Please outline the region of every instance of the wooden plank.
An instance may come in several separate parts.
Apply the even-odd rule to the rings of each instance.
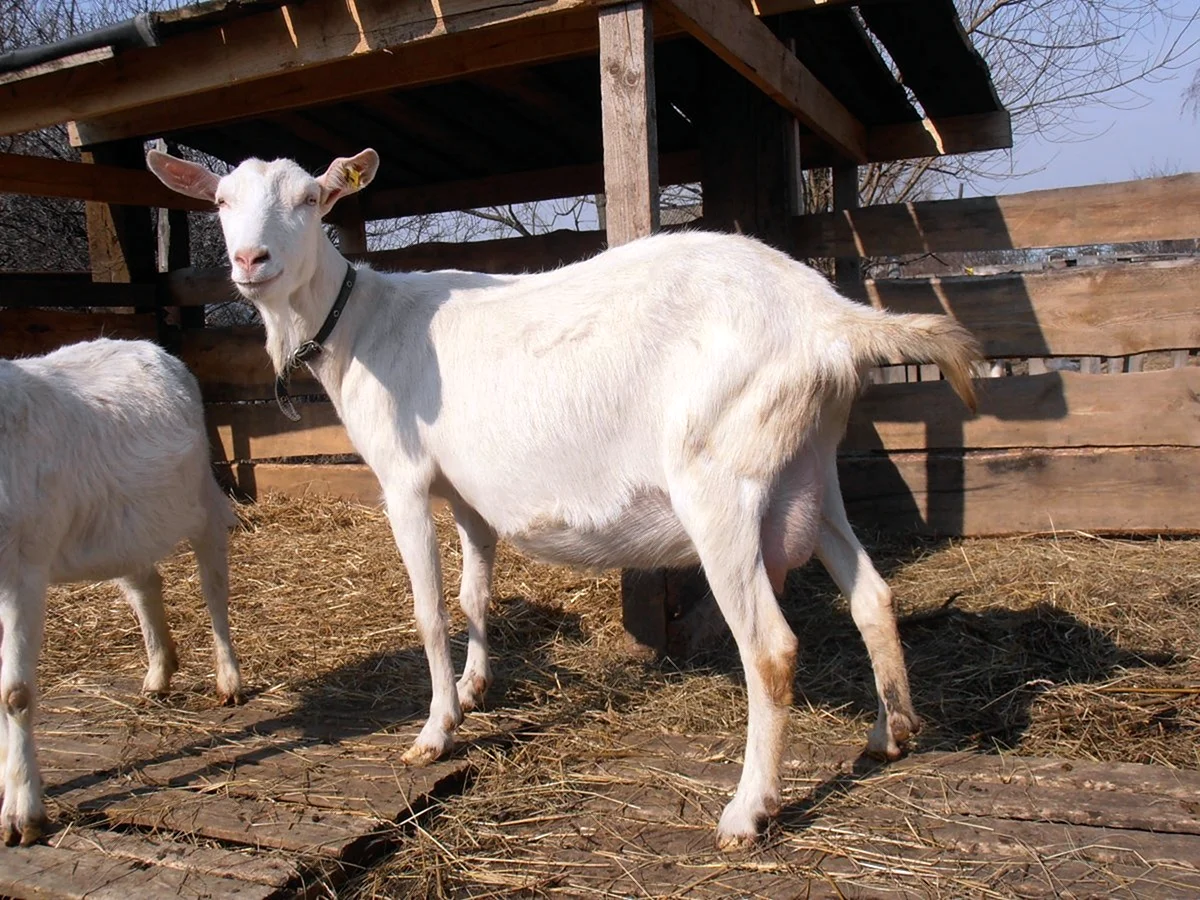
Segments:
[[[57,849],[91,855],[97,851],[107,857],[208,876],[213,876],[281,888],[300,876],[300,870],[294,861],[280,855],[254,852],[248,849],[234,850],[178,842],[156,835],[118,832],[84,826],[74,825],[69,829],[51,836],[46,843]]]
[[[325,402],[295,404],[302,417],[299,422],[291,422],[282,414],[275,403],[245,404],[207,404],[205,412],[211,436],[217,443],[216,458],[226,461],[235,461],[312,456],[347,455],[356,453],[332,404]]]
[[[992,111],[1002,109],[986,62],[967,36],[961,23],[953,0],[903,0],[903,2],[866,4],[858,10],[866,25],[887,50],[903,84],[913,93],[927,114],[935,117]]]
[[[212,205],[204,201],[186,197],[169,189],[150,173],[113,165],[92,164],[9,153],[0,153],[0,192],[48,197],[74,198],[98,202],[189,210],[212,210]]]
[[[1048,356],[1119,355],[1200,346],[1200,307],[1195,302],[1195,283],[1199,269],[1191,260],[1183,262],[1098,266],[1039,273],[876,280],[866,282],[865,292],[872,304],[899,312],[950,312],[981,340],[988,358]]]
[[[1191,494],[1200,466],[1200,448],[1180,448],[1033,449],[952,453],[898,453],[887,456],[844,456],[839,459],[840,480],[848,512],[855,522],[923,533],[977,536],[1078,530],[1093,533],[1134,534],[1192,534],[1200,532],[1200,506],[1179,500]]]
[[[163,304],[186,307],[200,307],[211,304],[230,302],[244,302],[231,281],[229,268],[212,268],[184,267],[164,273],[158,280],[158,287]]]
[[[602,192],[604,185],[603,164],[593,163],[567,166],[528,172],[518,172],[457,181],[413,186],[382,191],[368,191],[362,197],[364,216],[369,220],[523,202],[579,196]],[[666,185],[696,182],[700,177],[698,154],[693,151],[679,151],[659,155],[660,184]]]
[[[313,856],[340,858],[354,845],[378,830],[382,822],[376,818],[308,808],[292,804],[227,796],[216,792],[169,789],[126,788],[110,784],[81,796],[80,810],[102,815],[110,824],[162,830],[261,848],[277,849]],[[74,791],[59,796],[61,802],[74,803]]]
[[[98,47],[50,60],[24,68],[0,73],[0,85],[29,78],[77,66],[110,59],[115,55],[114,47],[107,45]]]
[[[157,325],[154,314],[86,313],[26,309],[22,310],[0,310],[0,357],[34,356],[43,354],[62,346],[103,336],[121,339],[156,339]]]
[[[148,864],[144,861],[85,851],[80,848],[64,849],[40,844],[24,848],[6,848],[0,868],[0,894],[20,900],[135,900],[160,900],[165,897],[202,899],[235,896],[240,900],[257,900],[277,894],[277,887],[178,869]]]
[[[657,231],[660,225],[657,120],[655,104],[653,38],[650,8],[643,0],[601,7],[598,17],[600,45],[600,81],[603,127],[604,189],[606,200],[606,229],[608,246],[616,246]]]
[[[0,275],[0,308],[54,307],[100,307],[153,305],[156,297],[155,285],[103,282],[92,282],[88,273],[65,273],[60,277],[53,275],[23,275],[18,273]]]
[[[945,381],[870,386],[853,408],[842,451],[902,451],[968,448],[995,449],[1027,447],[1200,446],[1200,368],[1192,368],[1123,375],[1101,380],[1070,371],[979,381],[979,415],[972,418]]]
[[[918,123],[904,123],[872,127],[867,134],[867,161],[875,162],[958,154],[994,149],[1006,149],[1012,147],[1012,133],[1010,115],[1005,111],[1001,111],[932,118],[928,117]],[[824,159],[827,166],[831,159],[826,151]],[[814,164],[823,157],[815,155]]]
[[[379,53],[422,39],[540,16],[556,15],[589,5],[590,0],[452,0],[432,6],[413,0],[395,3],[384,0],[358,0],[354,5],[297,3],[188,31],[165,40],[160,47],[127,50],[112,60],[0,86],[0,133],[11,134],[130,109],[143,104],[180,99],[212,89],[234,86],[347,58]],[[364,93],[384,87],[364,84]],[[241,116],[251,111],[234,107]]]
[[[458,243],[431,242],[398,249],[372,252],[363,258],[374,267],[383,270],[432,270],[453,268],[497,274],[546,270],[588,258],[604,248],[606,237],[603,232],[559,230],[533,236]]]
[[[354,500],[370,506],[379,506],[382,502],[382,493],[378,481],[368,467],[362,464],[348,464],[336,465],[322,464],[300,465],[251,463],[237,466],[238,487],[249,496],[259,496],[264,492],[275,491],[296,496],[323,496]]]
[[[179,355],[199,380],[205,399],[212,402],[235,400],[262,400],[274,398],[274,372],[265,349],[265,335],[261,326],[234,326],[183,331],[180,337]],[[302,367],[293,373],[290,390],[295,397],[323,395],[323,387]]]
[[[365,54],[243,85],[221,85],[191,97],[186,105],[167,101],[152,102],[124,112],[90,115],[78,124],[78,143],[84,146],[142,134],[156,134],[228,121],[231,116],[261,116],[280,110],[315,106],[375,93],[440,82],[509,67],[531,65],[592,55],[598,47],[595,11],[583,7],[577,11],[522,20],[467,32],[447,34],[434,31],[408,41],[400,52]],[[665,35],[657,25],[667,18],[656,21],[656,35]],[[668,30],[680,33],[672,23]]]
[[[811,129],[844,157],[863,162],[868,160],[866,130],[845,108],[745,5],[714,0],[668,0],[667,5],[681,26]]]
[[[794,252],[803,257],[860,255],[867,256],[1044,248],[1098,244],[1184,239],[1200,236],[1200,172],[1108,184],[1045,190],[1002,196],[892,204],[797,217],[793,225]]]
[[[1183,834],[1200,835],[1200,804],[1171,797],[1057,787],[1050,789],[1028,784],[1010,784],[970,781],[969,787],[962,782],[946,782],[938,777],[918,777],[906,779],[889,787],[888,792],[895,799],[926,812],[954,815],[974,815],[1030,821],[1062,822],[1089,826]]]

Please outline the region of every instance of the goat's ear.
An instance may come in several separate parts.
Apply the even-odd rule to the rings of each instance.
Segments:
[[[147,166],[166,186],[179,193],[210,202],[215,203],[215,194],[220,178],[202,165],[180,159],[157,150],[150,150],[147,155]]]
[[[356,192],[364,188],[373,180],[379,165],[379,156],[373,149],[367,148],[351,158],[338,158],[329,167],[324,174],[317,179],[322,189],[320,208],[323,217],[340,198]]]

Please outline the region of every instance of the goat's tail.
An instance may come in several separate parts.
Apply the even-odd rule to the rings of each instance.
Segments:
[[[860,364],[865,366],[878,365],[899,358],[914,362],[931,362],[937,364],[954,390],[973,413],[976,409],[976,397],[972,377],[972,364],[981,358],[980,345],[968,330],[950,316],[937,314],[896,314],[870,309],[869,314],[861,319],[855,342]]]

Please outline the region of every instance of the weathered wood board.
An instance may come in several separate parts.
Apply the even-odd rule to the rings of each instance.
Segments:
[[[422,812],[435,795],[458,788],[471,765],[461,756],[415,770],[400,764],[400,756],[416,732],[416,722],[382,734],[370,718],[346,709],[307,709],[288,697],[259,695],[244,707],[174,711],[175,728],[130,729],[129,714],[151,702],[139,696],[133,683],[51,689],[43,699],[36,740],[53,827],[43,842],[32,847],[0,849],[0,895],[21,898],[87,898],[235,897],[239,900],[297,895],[314,879],[335,877],[343,864],[353,863],[363,845]],[[473,726],[487,736],[486,718]]]
[[[489,822],[487,832],[513,850],[513,858],[498,861],[494,876],[553,885],[566,895],[605,891],[614,895],[702,897],[757,896],[770,898],[984,896],[1168,898],[1200,892],[1200,803],[1200,774],[1145,766],[944,753],[918,754],[886,767],[863,761],[855,748],[794,744],[785,765],[785,809],[761,848],[723,856],[712,848],[712,826],[740,777],[740,742],[723,739],[639,735],[630,738],[624,752],[607,747],[603,758],[583,761],[565,776],[577,796],[533,822]]]

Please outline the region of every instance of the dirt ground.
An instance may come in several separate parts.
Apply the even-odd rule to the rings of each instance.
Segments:
[[[865,535],[873,560],[894,589],[916,706],[928,725],[914,743],[918,750],[967,750],[1200,769],[1200,540],[1113,540],[1078,534],[1031,538],[936,541]],[[579,573],[533,563],[504,546],[498,556],[489,631],[496,680],[481,716],[525,724],[514,741],[468,748],[477,773],[467,791],[444,798],[384,854],[336,891],[348,898],[539,895],[550,890],[537,876],[505,865],[514,855],[511,832],[493,826],[530,819],[562,807],[576,773],[622,733],[698,734],[742,740],[746,703],[735,651],[720,643],[698,659],[643,665],[624,655],[617,574]],[[359,708],[380,727],[419,718],[429,702],[429,676],[413,620],[408,582],[380,511],[344,502],[273,497],[239,508],[242,524],[232,538],[232,623],[245,680],[257,697],[281,692]],[[783,608],[802,643],[791,736],[814,747],[862,743],[876,710],[868,661],[842,598],[816,563],[790,576]],[[112,585],[82,585],[52,590],[40,676],[43,689],[120,677],[140,678],[146,664],[135,620]],[[211,642],[192,557],[180,552],[164,566],[168,611],[183,664],[168,702],[130,710],[131,727],[170,727],[171,711],[212,704]],[[440,520],[448,597],[456,594],[459,556],[451,522]],[[824,810],[854,805],[853,791],[834,790],[820,800]],[[453,608],[456,664],[465,654],[465,622]]]

